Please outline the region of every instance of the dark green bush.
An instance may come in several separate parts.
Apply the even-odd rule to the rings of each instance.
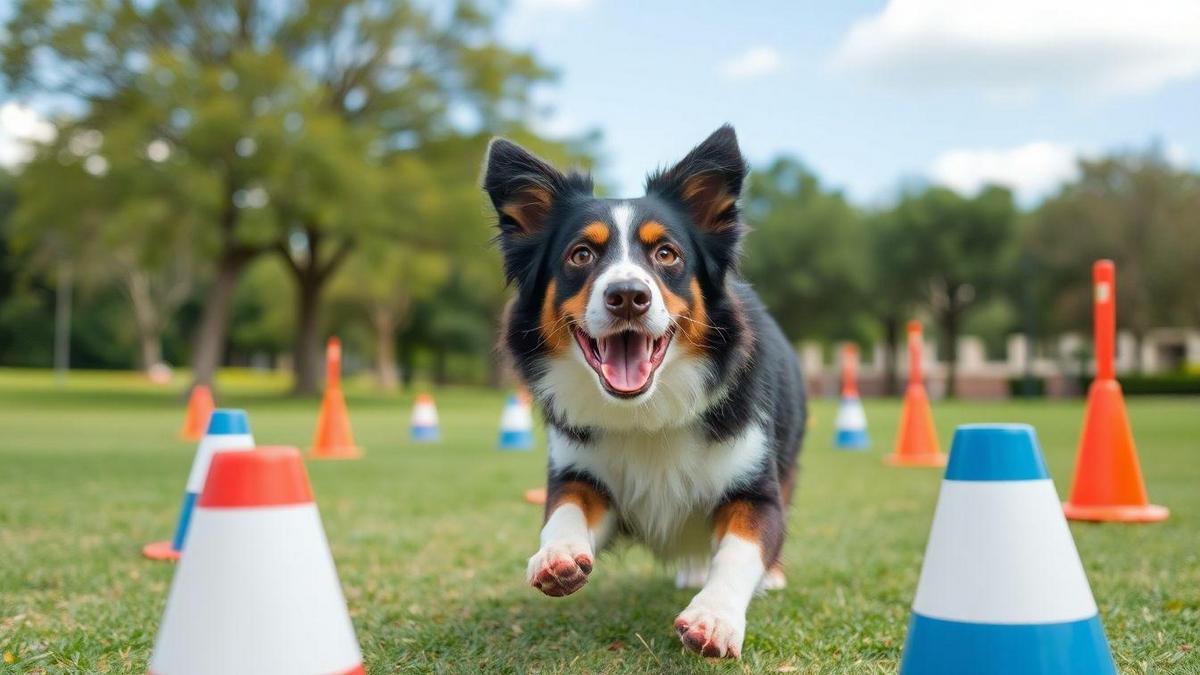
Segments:
[[[1200,375],[1179,372],[1166,374],[1120,376],[1118,379],[1126,395],[1200,395]]]

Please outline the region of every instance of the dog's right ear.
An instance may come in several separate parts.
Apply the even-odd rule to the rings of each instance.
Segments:
[[[564,174],[520,146],[502,138],[496,138],[489,145],[482,184],[498,215],[499,238],[505,259],[506,272],[510,281],[522,278],[533,265],[533,250],[547,228],[551,213],[557,204],[571,196],[580,194],[591,195],[592,185],[590,178],[575,173]]]

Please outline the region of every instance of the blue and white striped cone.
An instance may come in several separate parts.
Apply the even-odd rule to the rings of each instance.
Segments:
[[[439,424],[437,411],[432,397],[426,394],[418,394],[411,415],[410,435],[413,440],[424,442],[434,442],[440,440]]]
[[[1053,484],[1047,472],[1032,427],[1025,425],[964,425],[956,431],[926,551],[900,670],[903,675],[934,673],[1107,674],[1116,672],[1097,608]]]
[[[159,560],[177,560],[180,556],[191,521],[195,503],[204,486],[212,456],[218,451],[249,450],[255,445],[250,429],[246,412],[239,409],[217,409],[210,416],[206,432],[199,443],[188,478],[177,524],[172,540],[154,542],[143,547],[143,554],[149,558]]]
[[[533,447],[532,414],[530,406],[522,401],[515,393],[508,397],[501,419],[498,446],[500,450],[517,451],[529,450]]]
[[[867,430],[867,423],[864,409],[860,398],[856,396],[844,396],[841,400],[836,418],[834,448],[841,450],[862,450],[870,447],[870,441]]]

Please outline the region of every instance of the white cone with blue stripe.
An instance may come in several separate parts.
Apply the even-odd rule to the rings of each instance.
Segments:
[[[901,665],[902,675],[942,673],[1103,674],[1116,672],[1096,605],[1053,484],[1047,472],[1032,427],[1025,425],[964,425],[956,431],[926,551]]]
[[[143,554],[151,559],[174,560],[180,556],[189,529],[196,500],[203,490],[211,459],[217,451],[251,450],[255,445],[250,429],[246,412],[239,409],[216,409],[210,416],[206,432],[199,443],[187,481],[175,532],[171,540],[151,543],[143,548]]]
[[[842,396],[835,422],[835,448],[843,450],[860,450],[868,448],[870,444],[867,428],[867,422],[865,413],[861,400],[858,396]]]
[[[508,397],[501,419],[498,445],[501,450],[530,450],[533,445],[532,420],[532,413],[530,405],[526,403],[515,393]]]

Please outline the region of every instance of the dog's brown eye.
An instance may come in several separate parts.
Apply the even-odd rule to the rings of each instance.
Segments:
[[[573,249],[569,257],[571,264],[582,267],[591,263],[594,258],[594,254],[590,248],[586,246],[581,245]]]
[[[662,245],[655,252],[655,258],[658,263],[666,266],[670,266],[679,262],[680,257],[677,251],[672,247],[668,245]]]

